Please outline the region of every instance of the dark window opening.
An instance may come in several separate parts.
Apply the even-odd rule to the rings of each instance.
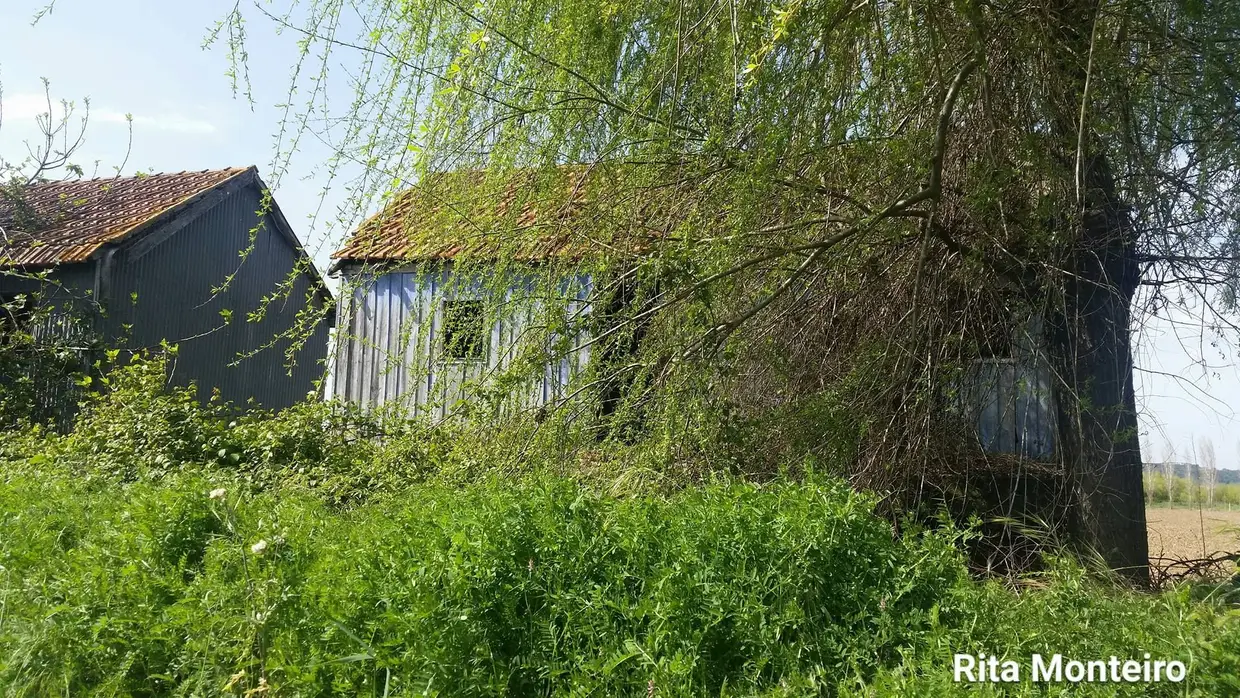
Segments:
[[[27,331],[33,316],[33,304],[30,298],[23,294],[6,296],[0,295],[0,344],[9,341],[12,336],[23,331]]]
[[[980,359],[1003,359],[1012,358],[1015,349],[1012,339],[1012,329],[1007,323],[991,319],[976,330],[979,348]]]
[[[443,355],[446,360],[479,361],[486,359],[487,339],[484,302],[477,300],[444,301],[442,334],[443,340]]]

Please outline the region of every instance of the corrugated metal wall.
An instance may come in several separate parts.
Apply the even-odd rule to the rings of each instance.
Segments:
[[[1054,454],[1056,425],[1050,369],[1045,364],[1031,359],[983,359],[975,362],[968,389],[969,399],[976,420],[978,436],[984,449],[991,452],[1015,454],[1030,458],[1048,458]]]
[[[515,275],[507,283],[495,284],[475,277],[455,278],[451,262],[434,269],[396,271],[375,275],[347,273],[338,310],[330,395],[372,407],[396,400],[417,412],[442,418],[453,412],[459,402],[474,397],[473,389],[509,369],[545,305],[528,298],[534,279]],[[444,300],[487,299],[493,308],[485,361],[445,360],[440,349]],[[507,404],[516,409],[543,405],[564,394],[565,388],[590,359],[588,346],[548,363],[540,376],[530,376],[513,393]],[[559,281],[560,295],[568,300],[566,310],[572,318],[588,312],[589,276],[577,275]],[[502,300],[490,288],[505,287]],[[579,334],[571,343],[578,344],[586,338]]]
[[[251,230],[257,226],[261,200],[257,186],[246,186],[236,191],[185,225],[169,238],[136,258],[126,251],[119,253],[115,264],[106,325],[113,336],[126,336],[128,348],[156,347],[165,339],[180,346],[171,377],[176,385],[199,384],[199,396],[205,399],[215,387],[225,399],[242,404],[252,399],[263,407],[279,409],[305,398],[323,374],[329,324],[323,321],[296,355],[296,365],[288,376],[284,353],[290,342],[286,338],[233,366],[239,355],[259,349],[294,326],[297,313],[306,307],[310,277],[301,273],[288,296],[271,304],[262,322],[247,322],[247,314],[260,308],[260,299],[277,293],[299,256],[268,216],[255,238],[253,250],[243,262],[239,254],[250,245]],[[220,310],[232,311],[231,321],[226,324]],[[212,293],[235,274],[224,292]],[[316,296],[311,302],[321,305],[322,299]]]
[[[28,328],[33,335],[35,344],[68,352],[61,355],[64,361],[39,361],[34,364],[35,373],[23,376],[32,380],[35,394],[35,416],[40,421],[50,421],[61,431],[68,430],[77,411],[77,405],[84,395],[84,388],[78,384],[76,373],[88,371],[95,357],[90,348],[94,330],[92,323],[94,316],[92,298],[94,276],[92,264],[73,264],[52,269],[47,283],[19,274],[8,274],[0,269],[0,302],[10,301],[16,294],[25,294],[30,306],[40,306],[48,313],[37,315],[37,324]],[[17,377],[0,375],[0,384]]]

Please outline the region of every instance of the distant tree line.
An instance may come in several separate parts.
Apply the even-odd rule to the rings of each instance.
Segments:
[[[1163,450],[1162,462],[1144,462],[1143,467],[1145,496],[1147,503],[1167,502],[1174,503],[1202,503],[1206,505],[1240,503],[1240,469],[1219,468],[1217,452],[1211,438],[1198,439],[1194,437],[1190,441],[1187,459],[1179,457],[1174,446],[1167,444]],[[1152,453],[1154,449],[1147,443],[1143,447],[1145,453]]]

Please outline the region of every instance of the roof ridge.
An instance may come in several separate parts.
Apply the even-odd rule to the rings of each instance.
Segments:
[[[57,180],[50,180],[29,185],[33,187],[63,184],[84,184],[96,182],[143,179],[155,177],[186,175],[198,175],[227,172],[237,174],[250,170],[257,170],[256,164],[255,165],[241,166],[218,168],[207,168],[199,170],[186,170],[171,172],[139,173],[125,176],[117,175],[101,177]]]

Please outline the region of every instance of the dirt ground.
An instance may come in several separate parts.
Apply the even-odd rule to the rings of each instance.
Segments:
[[[1150,556],[1183,559],[1201,558],[1215,553],[1240,551],[1240,510],[1219,510],[1188,508],[1148,507],[1146,513]],[[1202,532],[1204,527],[1205,543],[1203,547]]]

